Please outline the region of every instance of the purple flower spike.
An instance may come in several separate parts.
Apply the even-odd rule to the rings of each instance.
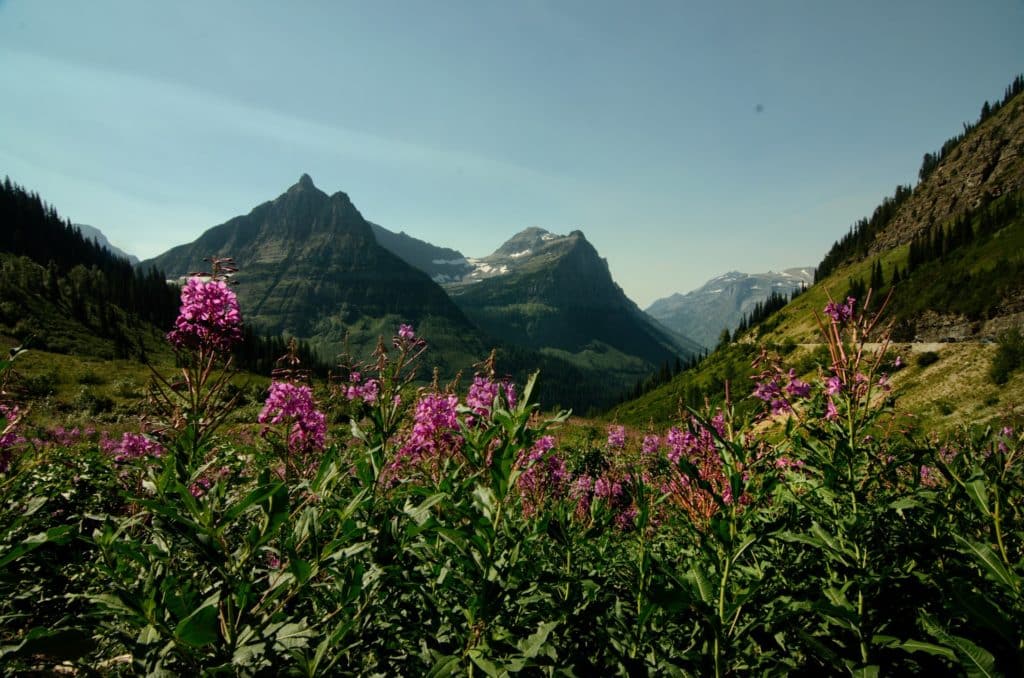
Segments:
[[[222,352],[227,352],[242,339],[242,321],[236,294],[222,281],[205,281],[199,278],[191,278],[182,289],[180,311],[174,327],[167,335],[167,339],[179,350],[209,348]]]

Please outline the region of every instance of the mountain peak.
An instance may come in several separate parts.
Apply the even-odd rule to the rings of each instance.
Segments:
[[[318,190],[309,174],[303,173],[300,177],[297,183],[290,187],[288,192],[294,192],[304,190]]]

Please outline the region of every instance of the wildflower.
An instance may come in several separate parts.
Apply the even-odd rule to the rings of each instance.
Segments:
[[[624,426],[620,425],[614,425],[608,427],[608,432],[607,445],[609,449],[622,449],[625,445],[625,440],[626,438]]]
[[[839,376],[834,375],[826,380],[826,394],[830,396],[840,393],[843,389],[843,383]]]
[[[642,450],[645,456],[652,456],[656,455],[660,447],[661,442],[659,436],[652,434],[645,436],[642,443]]]
[[[580,475],[575,481],[570,489],[569,496],[578,503],[574,512],[576,519],[581,520],[590,512],[591,500],[594,484],[593,478],[588,475]]]
[[[959,455],[959,450],[944,444],[938,451],[938,455],[942,462],[948,465]]]
[[[479,375],[476,375],[466,397],[466,405],[472,410],[475,415],[486,418],[489,417],[495,401],[499,394],[499,384],[489,379]]]
[[[430,392],[421,396],[416,404],[413,421],[413,428],[404,444],[389,467],[389,475],[395,476],[404,465],[425,462],[432,463],[443,454],[452,454],[457,452],[461,446],[461,437],[456,434],[459,426],[456,409],[459,399],[453,394]]]
[[[351,372],[350,379],[353,383],[349,385],[345,391],[346,398],[350,401],[360,399],[367,403],[373,404],[377,400],[380,390],[380,384],[378,380],[374,379],[369,379],[364,383],[360,383],[362,378],[359,372]]]
[[[919,472],[921,484],[926,487],[935,487],[939,485],[941,476],[935,469],[929,466],[923,465],[920,468]]]
[[[666,442],[669,448],[667,455],[669,460],[676,465],[682,457],[686,444],[686,436],[691,434],[684,434],[682,430],[677,427],[673,426],[669,430],[666,436]]]
[[[639,512],[635,506],[630,506],[615,516],[615,525],[621,530],[628,530],[635,527],[635,522]]]
[[[803,381],[796,376],[795,369],[790,369],[788,374],[789,382],[786,387],[786,393],[792,397],[807,398],[810,394],[811,389],[810,384]]]
[[[566,493],[570,477],[563,459],[557,455],[548,453],[556,446],[553,436],[543,436],[537,440],[528,452],[522,453],[516,464],[523,469],[516,482],[517,488],[522,498],[523,513],[527,516],[535,515],[547,500],[559,498]]]
[[[201,477],[190,485],[189,490],[193,497],[199,498],[205,495],[213,485],[213,483],[209,478]]]
[[[832,421],[838,418],[838,411],[831,397],[828,397],[826,404],[826,408],[825,419],[831,421]]]
[[[852,297],[847,297],[845,303],[838,303],[834,301],[829,301],[824,308],[824,313],[831,318],[834,323],[840,324],[850,320],[853,316],[856,300]]]
[[[222,352],[227,352],[242,339],[241,327],[242,323],[237,297],[224,281],[216,280],[205,281],[199,278],[191,278],[182,289],[180,311],[174,327],[167,335],[167,339],[178,349],[189,349],[210,348]]]
[[[781,470],[792,469],[798,469],[804,467],[804,461],[797,459],[793,459],[788,456],[782,455],[775,460],[775,467]]]
[[[415,334],[412,326],[408,324],[400,324],[398,335],[401,339],[406,340],[411,340],[415,338]]]
[[[11,448],[15,445],[24,441],[23,437],[17,433],[17,426],[22,414],[17,406],[10,406],[0,403],[0,450],[0,473],[6,473],[9,468],[12,457]]]
[[[293,452],[308,452],[322,449],[325,443],[326,429],[326,416],[316,408],[311,389],[307,386],[294,384],[287,382],[273,382],[263,409],[257,417],[258,422],[264,424],[278,424],[284,422],[292,422],[288,437],[288,449]]]
[[[125,432],[119,442],[107,441],[104,449],[113,454],[115,462],[122,463],[144,457],[160,457],[164,452],[162,446],[144,435],[136,433]]]
[[[792,409],[789,403],[783,395],[783,389],[780,382],[780,375],[772,373],[771,377],[761,382],[756,383],[753,395],[765,402],[769,403],[771,412],[773,415],[788,411]]]
[[[602,476],[595,481],[594,486],[594,495],[599,498],[611,501],[621,496],[623,492],[622,484],[618,481],[612,480]]]
[[[4,426],[0,431],[0,449],[5,449],[23,441],[22,437],[16,432],[16,428],[21,416],[21,410],[16,406],[7,406],[0,402],[0,421],[4,421]]]

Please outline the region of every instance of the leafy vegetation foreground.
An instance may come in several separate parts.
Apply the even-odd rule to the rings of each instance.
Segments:
[[[168,337],[182,366],[179,376],[154,375],[146,426],[116,438],[90,430],[39,430],[9,392],[0,410],[0,477],[4,501],[0,521],[0,659],[8,671],[167,675],[505,675],[715,675],[761,673],[1018,675],[1024,672],[1024,491],[1019,424],[940,440],[916,432],[892,407],[885,342],[868,351],[864,341],[880,336],[879,314],[853,299],[829,303],[818,320],[829,354],[814,378],[802,378],[767,353],[758,357],[753,395],[764,407],[753,420],[740,420],[729,395],[720,409],[691,413],[666,431],[631,432],[614,425],[598,440],[558,440],[565,414],[545,419],[531,399],[535,378],[519,389],[484,361],[465,394],[441,385],[414,390],[410,378],[427,345],[407,324],[364,365],[348,365],[329,391],[315,390],[301,365],[287,360],[276,370],[265,405],[249,428],[229,430],[231,349],[242,336],[239,304],[216,260],[212,277],[185,285],[180,315]]]

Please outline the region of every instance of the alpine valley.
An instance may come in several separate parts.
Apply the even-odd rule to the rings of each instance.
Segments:
[[[299,337],[328,360],[341,353],[366,355],[400,323],[410,323],[431,342],[430,362],[446,380],[500,347],[503,368],[517,374],[538,364],[557,374],[572,375],[573,391],[555,394],[556,401],[582,409],[609,404],[611,398],[663,366],[690,358],[701,346],[651,320],[613,282],[606,263],[579,231],[560,237],[534,227],[516,235],[489,257],[468,259],[455,250],[441,248],[366,221],[345,193],[326,194],[305,174],[298,182],[277,198],[203,233],[199,238],[138,265],[142,271],[155,266],[174,280],[205,269],[207,257],[232,257],[240,269],[234,281],[247,318],[261,333]]]

